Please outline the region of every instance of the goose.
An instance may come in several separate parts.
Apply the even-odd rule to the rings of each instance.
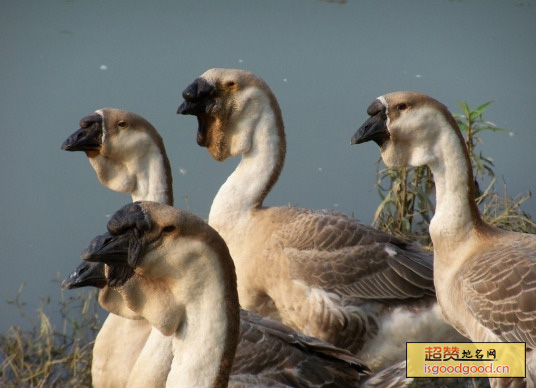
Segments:
[[[415,244],[368,226],[344,214],[331,210],[312,210],[293,207],[265,207],[262,203],[282,172],[286,150],[285,132],[280,108],[274,94],[262,79],[250,72],[234,69],[209,69],[183,91],[184,102],[178,108],[177,113],[195,115],[198,121],[197,144],[207,148],[212,157],[218,161],[241,155],[240,163],[221,187],[214,199],[209,214],[209,223],[226,241],[236,266],[239,297],[242,307],[279,320],[295,329],[349,350],[365,361],[372,370],[376,371],[405,359],[406,341],[464,340],[461,336],[443,320],[437,305],[433,283],[433,257]]]
[[[368,368],[349,352],[292,330],[280,323],[239,308],[238,296],[233,262],[225,243],[215,230],[195,215],[164,204],[148,201],[126,204],[112,216],[108,224],[108,232],[95,238],[83,252],[82,258],[99,264],[106,263],[110,269],[116,266],[132,266],[134,271],[107,271],[108,282],[123,298],[129,309],[143,317],[173,342],[173,361],[165,385],[175,387],[226,387],[231,374],[231,386],[351,387],[357,385]],[[138,385],[161,386],[153,383],[153,375],[139,376]],[[103,271],[98,269],[93,279],[102,277]]]
[[[438,301],[445,319],[461,333],[475,342],[525,342],[527,350],[527,365],[532,387],[535,381],[534,352],[536,345],[536,236],[502,230],[488,224],[482,219],[475,200],[475,188],[471,162],[459,127],[446,106],[429,96],[417,92],[401,91],[379,96],[366,110],[371,117],[357,130],[351,140],[352,145],[374,140],[380,147],[382,159],[389,168],[428,165],[434,175],[436,195],[436,210],[429,227],[434,253],[434,280]],[[511,383],[506,379],[494,379],[490,382],[495,386]]]
[[[132,112],[113,108],[102,108],[80,120],[80,128],[65,140],[61,148],[68,151],[84,151],[100,182],[106,187],[114,191],[131,194],[132,200],[150,200],[173,205],[172,177],[170,165],[162,139],[153,125],[144,118]],[[160,350],[151,355],[152,358],[159,357],[163,359],[162,364],[171,365],[171,340],[163,336],[144,319],[124,319],[129,316],[125,311],[122,316],[109,314],[96,338],[93,351],[92,374],[92,381],[95,388],[134,386],[128,380],[137,378],[131,372],[141,370],[146,364],[140,355],[147,344],[146,352],[152,347]],[[99,294],[99,303],[107,311],[114,310],[122,297],[104,284]],[[82,264],[71,276],[75,278],[82,271],[92,273]],[[63,288],[69,288],[67,282]]]

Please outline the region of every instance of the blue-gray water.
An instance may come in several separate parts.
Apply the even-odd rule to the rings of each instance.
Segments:
[[[245,68],[263,77],[275,92],[283,111],[288,137],[288,158],[280,180],[268,198],[267,205],[290,204],[313,208],[336,208],[370,223],[379,198],[374,187],[378,148],[372,144],[351,147],[348,140],[366,117],[366,108],[375,97],[386,92],[407,89],[428,93],[458,112],[457,101],[467,101],[471,106],[495,100],[484,117],[515,132],[515,136],[486,134],[480,151],[494,158],[497,176],[505,178],[510,195],[536,190],[534,113],[536,101],[536,0],[479,0],[469,1],[425,0],[350,0],[346,2],[239,0],[227,1],[0,1],[0,312],[0,332],[21,321],[17,313],[3,301],[14,297],[21,282],[27,282],[22,297],[32,311],[42,296],[60,297],[59,285],[52,282],[58,272],[62,278],[78,264],[80,252],[95,235],[104,232],[107,217],[131,198],[102,188],[83,154],[60,151],[61,142],[76,129],[80,118],[108,105],[137,112],[153,123],[164,138],[174,172],[175,204],[206,217],[215,193],[237,163],[235,159],[219,165],[195,141],[196,119],[175,114],[183,88],[210,67]],[[524,209],[536,215],[535,199],[529,200]]]

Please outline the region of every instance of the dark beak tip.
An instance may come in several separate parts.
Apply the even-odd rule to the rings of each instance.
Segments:
[[[73,138],[74,134],[73,134],[66,139],[65,139],[61,145],[61,149],[64,150],[71,151],[74,141],[73,143]]]
[[[369,140],[365,140],[361,138],[356,138],[358,139],[353,139],[352,144],[353,145],[357,145],[362,144],[368,141]]]
[[[177,114],[186,115],[196,115],[198,111],[199,107],[196,104],[196,103],[186,100],[178,107],[177,112]]]
[[[179,106],[177,110],[177,114],[184,114],[185,109],[186,105],[186,101],[184,102]]]
[[[106,286],[106,278],[104,272],[104,265],[100,264],[90,264],[86,262],[82,262],[67,278],[65,278],[61,284],[61,289],[67,290],[91,286],[90,287],[102,288]]]
[[[69,281],[69,279],[65,279],[62,283],[61,285],[61,289],[64,290],[70,290],[75,289],[80,287],[77,287],[75,282]]]
[[[66,290],[76,288],[75,285],[76,285],[79,274],[77,270],[73,271],[68,277],[63,280],[61,284],[61,289]]]
[[[355,145],[363,143],[363,142],[367,140],[363,138],[366,131],[362,128],[364,127],[360,127],[355,133],[352,137],[350,141],[351,145]]]

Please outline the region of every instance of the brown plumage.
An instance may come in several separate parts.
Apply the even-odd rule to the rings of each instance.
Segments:
[[[328,210],[313,210],[291,207],[264,207],[263,201],[276,182],[284,164],[286,145],[282,116],[276,98],[263,80],[248,71],[228,69],[210,69],[183,91],[185,101],[179,108],[178,113],[197,115],[198,125],[197,143],[206,148],[215,159],[221,161],[233,156],[242,156],[239,165],[218,191],[210,210],[209,223],[225,238],[236,266],[240,300],[243,307],[280,320],[291,327],[350,350],[362,358],[375,370],[385,367],[405,358],[405,342],[462,339],[457,333],[444,322],[437,310],[433,280],[433,257],[416,245],[370,227],[339,212]]]
[[[536,375],[536,361],[534,355],[536,343],[536,236],[506,231],[491,226],[482,219],[475,201],[475,189],[470,159],[460,131],[453,117],[444,105],[426,95],[414,92],[396,92],[379,97],[369,108],[370,119],[360,127],[352,139],[354,144],[372,140],[380,145],[383,160],[388,167],[397,168],[408,165],[417,166],[428,164],[434,176],[437,200],[435,214],[430,224],[430,233],[434,247],[434,281],[439,302],[446,319],[462,333],[475,342],[499,342],[504,341],[527,342],[527,381],[504,379],[492,379],[492,386],[525,385],[534,386]]]

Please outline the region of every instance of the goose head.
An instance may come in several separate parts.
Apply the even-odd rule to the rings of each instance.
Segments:
[[[88,157],[92,157],[98,154],[101,146],[104,134],[103,131],[103,120],[101,115],[96,112],[81,119],[79,124],[81,128],[76,131],[64,141],[61,147],[62,150],[73,151],[84,151]]]
[[[131,268],[133,271],[111,271],[107,273],[108,284],[122,295],[128,307],[145,318],[165,335],[170,335],[177,331],[184,318],[185,306],[191,303],[195,304],[202,294],[201,290],[221,281],[219,275],[225,280],[236,293],[236,280],[233,263],[223,239],[203,221],[194,215],[160,203],[144,201],[127,204],[113,215],[108,224],[108,232],[95,238],[83,252],[82,257],[85,261],[106,263],[112,268]],[[214,260],[222,265],[216,271],[218,275],[214,275]],[[223,256],[214,254],[213,246],[220,252],[224,252]],[[212,259],[206,260],[207,254]],[[157,294],[156,299],[150,299]]]
[[[112,156],[117,159],[125,159],[137,154],[143,153],[150,142],[156,142],[161,143],[162,141],[155,128],[144,118],[134,113],[124,110],[112,108],[104,108],[96,111],[92,114],[81,119],[80,122],[80,128],[65,140],[61,147],[63,150],[72,151],[85,151],[89,158],[98,155],[109,157]]]
[[[357,144],[369,141],[375,141],[380,147],[383,161],[388,167],[396,169],[405,166],[418,166],[434,163],[435,156],[440,154],[442,140],[446,131],[454,129],[459,133],[456,122],[445,106],[433,98],[418,92],[401,91],[380,96],[368,107],[367,112],[370,117],[357,131],[351,139],[351,144]]]
[[[146,179],[142,176],[149,176],[151,167],[148,162],[152,158],[162,162],[162,170],[154,174],[160,191],[166,191],[172,184],[169,164],[162,138],[152,124],[142,117],[129,111],[112,108],[102,108],[80,120],[80,128],[65,140],[61,148],[68,151],[81,151],[85,152],[101,183],[112,190],[125,193],[131,193],[142,190],[146,186],[150,186],[151,182],[141,182]],[[172,202],[171,189],[166,198],[165,202]]]
[[[274,95],[262,79],[248,71],[233,69],[221,69],[215,68],[207,71],[199,77],[184,90],[182,94],[184,101],[178,108],[177,113],[187,115],[196,115],[198,122],[197,143],[201,146],[206,147],[211,155],[218,161],[222,161],[229,157],[249,152],[252,147],[253,130],[256,126],[267,120],[276,121],[278,126],[283,127],[280,110]]]

